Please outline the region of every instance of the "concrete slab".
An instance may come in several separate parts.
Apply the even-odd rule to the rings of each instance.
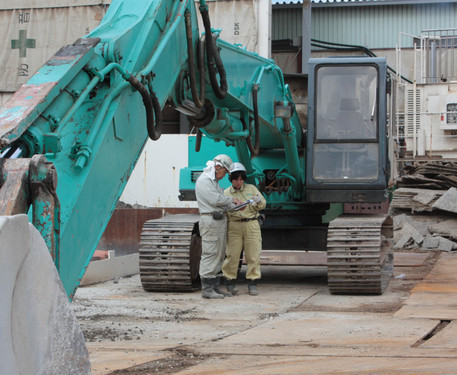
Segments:
[[[432,207],[438,209],[455,213],[457,213],[457,189],[453,187],[446,192],[434,203]]]
[[[139,253],[133,254],[106,259],[91,261],[88,266],[80,285],[88,285],[106,281],[121,277],[133,275],[139,273]]]
[[[439,223],[430,226],[429,229],[432,234],[436,236],[437,235],[441,235],[455,241],[457,240],[457,233],[455,229],[457,226],[457,219],[447,219],[449,220],[442,221]]]

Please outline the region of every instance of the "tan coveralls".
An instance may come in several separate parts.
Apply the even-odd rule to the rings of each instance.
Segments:
[[[228,212],[228,227],[226,253],[226,258],[223,263],[222,270],[224,277],[230,280],[236,279],[239,265],[240,255],[243,249],[247,265],[246,279],[253,280],[260,279],[261,275],[260,266],[260,257],[262,245],[260,226],[257,218],[261,209],[265,208],[266,204],[266,200],[254,185],[244,183],[240,190],[235,190],[232,185],[224,191],[225,196],[236,198],[244,202],[256,195],[260,195],[261,199],[259,203],[254,205],[250,204],[242,211]]]
[[[203,173],[197,180],[195,189],[198,206],[201,215],[199,223],[199,228],[202,239],[202,252],[199,273],[201,278],[216,278],[221,271],[222,264],[225,256],[227,220],[225,214],[222,220],[214,220],[211,214],[214,210],[221,212],[225,209],[236,207],[232,199],[224,195],[224,191],[219,185],[215,177],[211,178]]]

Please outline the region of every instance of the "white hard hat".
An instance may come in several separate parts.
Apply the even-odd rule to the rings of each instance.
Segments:
[[[230,174],[233,168],[233,163],[232,159],[228,156],[224,154],[219,154],[221,155],[217,155],[213,160],[216,164],[219,164],[226,168]]]
[[[246,169],[242,163],[236,162],[233,164],[233,168],[231,172],[231,173],[239,171],[246,172]]]

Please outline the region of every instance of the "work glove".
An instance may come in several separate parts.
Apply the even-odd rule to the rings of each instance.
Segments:
[[[253,200],[254,204],[258,204],[261,200],[261,197],[258,195],[256,195],[252,197],[252,202]]]

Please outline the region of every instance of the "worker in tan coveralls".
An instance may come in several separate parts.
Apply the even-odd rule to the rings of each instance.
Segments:
[[[219,182],[233,167],[233,162],[229,156],[222,154],[207,162],[207,166],[197,180],[195,189],[196,197],[200,214],[199,227],[200,234],[202,238],[202,250],[199,273],[200,274],[202,289],[202,297],[210,299],[224,298],[224,296],[230,296],[233,294],[220,290],[221,267],[225,256],[226,242],[227,218],[225,212],[228,209],[232,209],[237,205],[243,203],[235,198],[231,198],[224,195],[224,190],[219,186]]]
[[[259,220],[259,211],[266,207],[266,200],[254,185],[246,184],[246,170],[243,164],[235,162],[229,178],[233,185],[225,190],[224,194],[229,197],[236,198],[244,202],[251,200],[252,204],[247,205],[245,209],[237,211],[228,212],[228,227],[226,253],[226,258],[223,263],[222,270],[226,283],[227,290],[233,294],[238,292],[234,282],[237,278],[240,256],[243,249],[247,265],[246,279],[248,279],[248,289],[250,295],[257,295],[257,280],[261,278],[260,263],[260,257],[262,246],[262,241]]]

